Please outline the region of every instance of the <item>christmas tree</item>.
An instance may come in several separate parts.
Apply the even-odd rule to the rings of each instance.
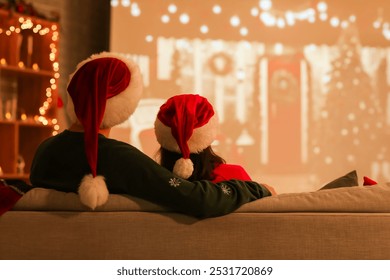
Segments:
[[[370,175],[372,163],[377,159],[381,149],[378,143],[384,124],[381,117],[382,113],[375,95],[371,80],[362,67],[360,53],[361,47],[357,30],[352,24],[348,27],[343,29],[337,45],[338,54],[331,63],[331,71],[327,77],[327,87],[326,96],[320,119],[316,125],[317,131],[317,136],[314,140],[313,155],[315,162],[315,171],[321,179],[329,178],[353,170],[358,170],[359,174]]]

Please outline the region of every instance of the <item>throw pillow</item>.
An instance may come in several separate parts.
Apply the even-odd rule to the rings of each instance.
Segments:
[[[336,188],[341,187],[347,187],[358,186],[358,178],[356,170],[354,170],[328,183],[319,189],[320,190]]]

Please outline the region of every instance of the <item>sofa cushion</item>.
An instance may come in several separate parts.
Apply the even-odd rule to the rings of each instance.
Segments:
[[[276,196],[268,197],[244,205],[238,210],[241,212],[361,212],[368,213],[372,212],[379,213],[386,213],[390,212],[390,183],[371,186],[362,186],[335,188],[312,192],[292,193],[281,194]]]
[[[274,196],[265,198],[245,204],[239,208],[236,212],[341,212],[376,212],[385,213],[390,212],[390,183],[371,186],[367,186],[345,187],[311,192],[291,193],[281,194]],[[17,203],[13,209],[23,211],[27,210],[42,211],[92,211],[80,202],[77,194],[73,193],[66,193],[48,189],[39,188],[35,188],[25,194]],[[155,212],[166,212],[170,210],[145,200],[125,195],[110,194],[108,202],[104,205],[97,208],[93,211],[132,211]]]
[[[12,210],[25,210],[48,211],[93,211],[97,212],[102,211],[151,211],[160,212],[169,210],[151,202],[138,198],[126,195],[110,194],[107,203],[92,210],[80,202],[79,196],[75,193],[68,193],[50,189],[40,188],[35,188],[24,194]]]

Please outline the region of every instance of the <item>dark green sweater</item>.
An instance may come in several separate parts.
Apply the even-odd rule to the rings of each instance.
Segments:
[[[97,174],[104,176],[110,193],[115,194],[125,194],[145,199],[164,206],[176,211],[200,218],[218,216],[230,213],[243,204],[272,194],[267,189],[256,182],[232,180],[221,182],[216,184],[209,181],[202,181],[190,182],[177,177],[137,149],[128,144],[99,135]],[[84,133],[65,131],[44,141],[38,148],[32,163],[30,180],[34,187],[50,188],[65,192],[76,192],[83,177],[91,172],[87,162],[84,147]]]

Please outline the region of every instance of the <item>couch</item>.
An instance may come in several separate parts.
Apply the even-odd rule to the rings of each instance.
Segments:
[[[224,216],[201,220],[174,212],[147,201],[129,196],[111,194],[108,203],[91,212],[80,203],[77,194],[39,188],[33,189],[25,194],[11,210],[0,216],[0,259],[101,259],[137,259],[141,260],[154,259],[213,259],[217,260],[234,259],[267,259],[271,260],[286,259],[390,259],[390,184],[381,184],[373,186],[358,186],[299,193],[287,193],[265,198],[245,204],[234,212]]]

